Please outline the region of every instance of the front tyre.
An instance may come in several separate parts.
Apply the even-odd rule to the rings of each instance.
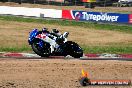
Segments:
[[[38,39],[39,40],[35,40],[31,45],[32,48],[35,53],[42,57],[49,57],[50,55],[51,50],[50,49],[50,44],[43,42],[43,47],[40,47],[39,43],[42,42],[42,41]]]
[[[83,51],[81,47],[76,43],[71,41],[69,41],[65,43],[65,48],[64,49],[65,53],[64,51],[65,55],[70,55],[75,58],[79,58],[83,56]]]

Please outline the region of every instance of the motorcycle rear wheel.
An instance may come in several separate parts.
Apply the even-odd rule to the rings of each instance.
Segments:
[[[43,42],[44,44],[43,43],[43,48],[42,48],[37,44],[41,41],[39,40],[35,40],[31,45],[32,48],[35,53],[42,57],[49,57],[51,53],[50,46],[51,45],[45,42]]]

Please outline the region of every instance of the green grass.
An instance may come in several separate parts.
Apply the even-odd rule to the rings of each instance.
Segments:
[[[81,46],[83,49],[85,54],[86,53],[107,53],[122,54],[131,54],[132,52],[132,46],[128,46],[122,47],[118,46],[120,47],[116,46]],[[32,52],[32,50],[30,46],[23,46],[19,47],[0,47],[0,52]]]
[[[27,46],[21,46],[19,47],[0,47],[0,52],[28,52],[32,51],[31,47]]]
[[[75,21],[61,20],[49,20],[37,18],[38,19],[30,18],[15,17],[13,16],[0,16],[0,20],[10,21],[25,22],[36,23],[45,24],[49,24],[63,26],[80,26],[86,28],[91,28],[99,30],[108,30],[119,31],[123,32],[132,33],[132,25],[115,25],[105,24],[101,24],[89,22],[79,22]],[[120,46],[120,43],[119,46],[114,46],[115,45],[107,46],[83,46],[83,45],[81,46],[83,49],[85,53],[132,53],[132,45],[130,45]],[[16,47],[0,47],[0,52],[4,52],[2,51],[9,52],[25,52],[32,51],[31,47],[29,46],[20,46]]]
[[[86,28],[92,28],[102,30],[108,30],[119,31],[132,33],[132,25],[121,25],[107,24],[100,24],[93,22],[81,22],[77,21],[65,20],[48,20],[40,18],[35,19],[33,18],[26,18],[11,16],[0,16],[0,20],[12,21],[23,22],[37,23],[46,24],[53,24],[51,25],[55,24],[53,25],[68,26],[80,26]]]
[[[126,53],[127,54],[131,54],[132,52],[132,46],[123,46],[125,47],[117,46],[82,46],[83,49],[85,53],[109,53],[122,54]]]

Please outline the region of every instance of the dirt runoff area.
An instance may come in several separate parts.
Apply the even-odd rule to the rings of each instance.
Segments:
[[[107,60],[103,61],[103,60],[98,61],[92,60],[78,60],[72,59],[68,60],[64,59],[15,59],[7,58],[9,59],[1,58],[0,59],[0,88],[83,88],[79,83],[78,79],[81,77],[81,70],[83,69],[88,72],[89,72],[90,79],[130,79],[132,82],[132,62],[126,61],[112,61]],[[132,86],[91,86],[87,87],[83,87],[86,88],[128,88],[132,88]]]

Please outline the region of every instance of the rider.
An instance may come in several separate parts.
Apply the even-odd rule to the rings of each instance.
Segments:
[[[43,28],[42,31],[42,33],[49,33],[48,28]]]
[[[43,28],[42,31],[42,33],[48,33],[50,38],[53,39],[51,38],[55,38],[53,36],[57,37],[54,39],[56,42],[58,44],[64,41],[63,37],[61,36],[62,34],[58,31],[60,30],[54,29],[53,28],[51,32],[49,32],[47,28]]]
[[[42,34],[46,35],[45,39],[44,40],[51,45],[50,48],[51,48],[51,52],[53,52],[56,47],[57,49],[58,45],[56,41],[58,37],[57,36],[55,37],[56,34],[55,33],[51,34],[53,33],[49,32],[47,28],[43,28],[41,32]]]
[[[42,33],[48,33],[54,36],[59,37],[61,36],[61,33],[56,29],[52,29],[51,33],[50,31],[49,33],[48,28],[43,28],[42,31]]]
[[[51,45],[51,51],[54,51],[54,49],[57,50],[55,48],[59,47],[64,41],[63,35],[56,29],[52,29],[52,31],[50,33],[47,28],[43,28],[42,31],[42,33],[47,33],[48,37],[54,40],[55,40],[55,42],[53,41],[49,42]],[[59,51],[58,52],[60,51],[59,49],[55,52]],[[55,36],[55,37],[54,38],[54,36]],[[48,41],[47,40],[47,42],[48,42]],[[53,49],[53,47],[54,47],[54,48]]]
[[[63,43],[64,39],[61,33],[56,29],[52,29],[51,34],[52,34],[57,37],[56,40],[57,44],[59,44]]]
[[[54,29],[52,29],[51,34],[52,34],[57,37],[60,37],[61,35],[62,34],[58,31],[60,30]]]

